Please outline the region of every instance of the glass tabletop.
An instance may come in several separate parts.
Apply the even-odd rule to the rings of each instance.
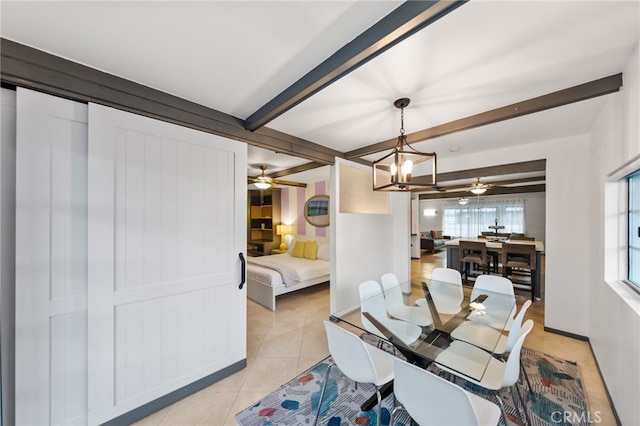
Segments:
[[[434,361],[473,379],[480,381],[505,330],[515,314],[515,296],[507,294],[485,290],[477,291],[457,284],[418,278],[411,281],[389,285],[384,288],[375,280],[360,284],[360,309],[338,312],[330,316],[333,321],[343,321],[365,332],[375,335],[391,344],[411,362],[424,366]]]

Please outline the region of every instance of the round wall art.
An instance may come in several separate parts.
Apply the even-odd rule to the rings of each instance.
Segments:
[[[306,202],[304,208],[304,216],[308,223],[317,227],[325,227],[329,225],[329,196],[323,195],[317,195],[309,198]]]

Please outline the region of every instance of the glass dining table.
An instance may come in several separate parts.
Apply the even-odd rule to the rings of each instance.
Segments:
[[[411,281],[392,285],[384,289],[374,280],[360,286],[360,308],[334,313],[330,319],[335,322],[344,322],[362,331],[376,336],[383,342],[388,342],[410,362],[425,368],[434,362],[480,382],[501,336],[512,320],[515,312],[516,301],[513,295],[492,292],[487,290],[475,291],[460,285],[426,279],[416,278]],[[473,339],[463,341],[465,334],[455,332],[473,323]],[[463,349],[469,345],[481,347],[482,351],[475,350],[467,351]]]

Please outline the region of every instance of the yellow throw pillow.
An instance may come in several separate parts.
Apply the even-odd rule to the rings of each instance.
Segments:
[[[294,248],[291,254],[292,257],[297,257],[302,258],[304,257],[306,241],[296,241]]]
[[[311,260],[316,260],[317,256],[317,250],[318,246],[317,241],[313,240],[314,241],[306,241],[306,243],[304,251],[304,257]]]

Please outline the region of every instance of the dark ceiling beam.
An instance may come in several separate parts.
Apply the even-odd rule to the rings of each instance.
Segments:
[[[267,174],[268,176],[274,178],[278,178],[284,176],[288,176],[293,174],[315,169],[316,168],[324,166],[324,164],[313,162],[308,163],[282,170]]]
[[[527,177],[496,181],[488,182],[480,182],[487,184],[491,187],[519,184],[535,182],[544,182],[547,178],[544,176],[536,176],[532,177]],[[443,181],[439,181],[437,186],[439,190],[449,191],[449,192],[458,190],[463,189],[468,190],[471,186],[470,184],[460,185],[442,185]]]
[[[475,179],[490,176],[495,176],[524,173],[546,171],[546,159],[541,159],[522,162],[483,167],[451,172],[437,173],[437,183],[438,185],[444,182],[454,181],[466,179]],[[427,185],[431,185],[431,175],[423,176],[412,176],[412,182],[418,183],[422,181]]]
[[[524,193],[546,192],[546,184],[539,184],[537,185],[529,185],[513,187],[493,187],[488,189],[485,193],[480,195],[481,198],[486,196],[493,195],[519,194]],[[468,191],[461,190],[461,191],[430,193],[421,193],[417,196],[420,200],[439,199],[457,199],[463,197],[468,198],[471,200],[477,196]]]
[[[322,163],[310,162],[301,165],[271,173],[266,175],[274,178],[278,177],[287,176],[297,173],[310,170],[327,165]],[[372,164],[371,162],[366,160],[360,159],[353,159],[349,161],[351,161],[367,166],[371,166]]]
[[[246,142],[251,145],[256,146],[276,152],[307,159],[313,162],[318,162],[320,165],[335,164],[335,157],[343,158],[344,154],[340,152],[319,144],[296,137],[267,127],[263,127],[255,132],[249,132],[259,137]]]
[[[619,91],[623,84],[621,72],[620,73],[586,83],[527,100],[446,123],[406,135],[409,143],[416,143],[454,133],[487,125],[585,100]],[[392,149],[397,143],[397,137],[345,153],[345,158],[350,159],[364,156]]]
[[[288,186],[305,188],[307,187],[307,183],[297,182],[285,180],[274,180],[275,185]]]
[[[245,128],[249,130],[256,130],[276,118],[296,105],[400,42],[420,30],[464,4],[467,0],[460,1],[406,1],[393,11],[347,44],[252,114],[245,121]]]
[[[267,128],[263,128],[256,132],[245,130],[243,120],[221,112],[116,76],[59,57],[3,38],[0,41],[0,77],[3,83],[31,89],[82,102],[93,102],[133,113],[233,139],[266,149],[308,159],[323,164],[334,164],[336,156],[343,157],[341,153],[318,144]]]

